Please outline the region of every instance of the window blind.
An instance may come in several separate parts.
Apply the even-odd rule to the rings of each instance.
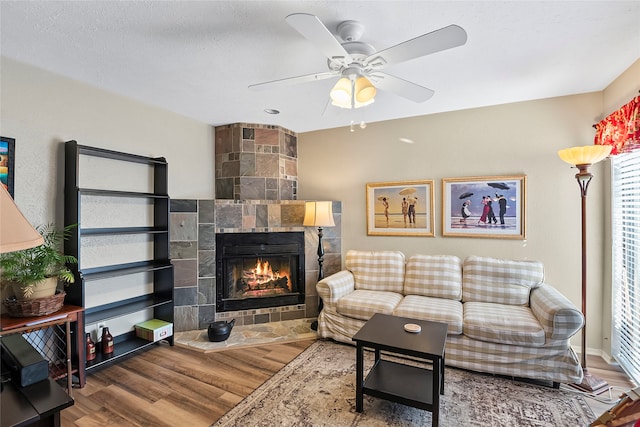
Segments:
[[[615,156],[612,160],[612,273],[613,308],[614,328],[612,340],[612,352],[615,359],[636,383],[640,383],[640,150]]]

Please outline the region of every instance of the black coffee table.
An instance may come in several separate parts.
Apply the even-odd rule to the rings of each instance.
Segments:
[[[439,409],[440,395],[444,393],[445,344],[447,333],[447,323],[419,320],[376,313],[352,338],[357,347],[356,362],[356,412],[363,412],[363,394],[365,394],[422,409],[432,411],[432,425],[437,426],[439,422]],[[432,362],[432,370],[426,369],[388,360],[383,360],[380,355],[381,350],[401,355],[411,356]],[[363,351],[365,347],[375,349],[375,363],[364,381],[364,370]],[[421,332],[411,333],[404,330],[404,324],[420,324]]]

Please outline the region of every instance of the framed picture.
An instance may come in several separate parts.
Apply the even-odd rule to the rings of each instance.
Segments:
[[[366,184],[367,228],[367,235],[414,236],[434,236],[434,180],[421,180],[419,181],[407,181]]]
[[[448,178],[442,180],[442,236],[514,239],[525,239],[526,209],[526,175],[516,176],[496,176],[461,178]]]
[[[3,185],[8,191],[11,196],[14,197],[14,180],[15,158],[15,139],[12,138],[0,137],[0,185]]]

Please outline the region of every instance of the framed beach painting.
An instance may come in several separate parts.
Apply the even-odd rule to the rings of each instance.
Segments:
[[[526,209],[526,176],[521,175],[457,178],[447,178],[442,180],[442,235],[456,237],[471,237],[513,239],[525,239]]]
[[[407,181],[376,183],[366,183],[367,235],[409,236],[421,236],[434,237],[434,180],[420,180],[418,181]]]
[[[15,139],[12,138],[0,137],[0,185],[4,186],[12,197],[14,197],[14,180],[15,158]]]

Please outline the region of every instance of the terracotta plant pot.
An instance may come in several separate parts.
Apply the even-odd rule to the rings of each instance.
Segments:
[[[26,286],[20,283],[13,282],[12,286],[14,294],[18,300],[28,300],[51,297],[55,294],[58,282],[58,277],[52,277],[32,285]],[[29,287],[33,289],[32,293]]]

